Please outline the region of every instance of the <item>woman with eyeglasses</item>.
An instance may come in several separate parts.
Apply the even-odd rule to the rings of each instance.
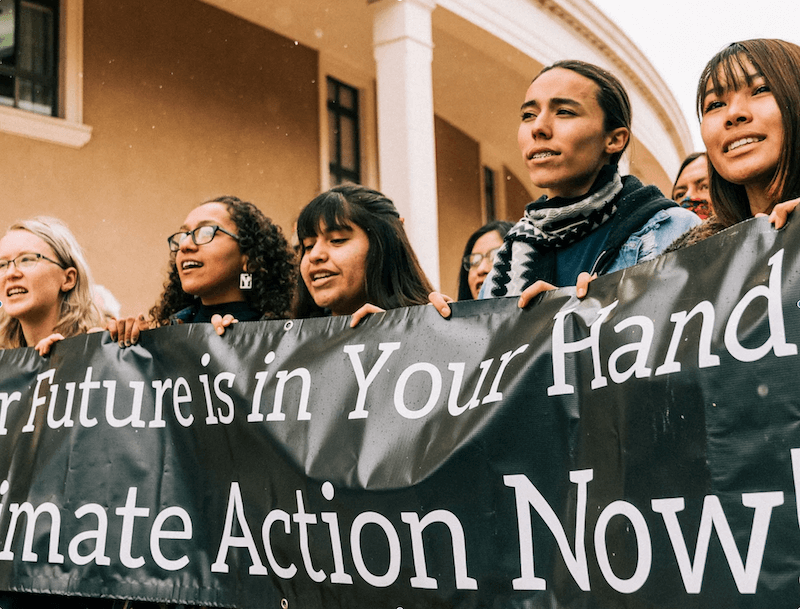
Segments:
[[[93,301],[91,291],[92,280],[83,252],[76,239],[64,223],[54,218],[38,217],[13,224],[0,241],[0,334],[0,348],[34,347],[42,354],[46,354],[53,341],[87,332],[90,328],[101,325],[101,317]]]
[[[228,325],[237,321],[250,321],[287,317],[290,311],[294,295],[296,271],[295,256],[280,228],[274,224],[254,205],[232,196],[223,196],[204,203],[190,212],[181,228],[167,239],[171,254],[169,272],[162,296],[149,313],[149,320],[143,315],[110,323],[108,328],[121,347],[136,343],[141,330],[177,323],[193,323],[212,322],[220,335]]]
[[[466,243],[462,260],[458,286],[458,300],[461,301],[477,299],[481,288],[488,273],[491,269],[496,255],[503,243],[504,237],[513,226],[512,222],[500,221],[494,221],[486,224],[473,233]]]

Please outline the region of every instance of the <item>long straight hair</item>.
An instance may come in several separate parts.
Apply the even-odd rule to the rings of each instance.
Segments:
[[[66,338],[78,335],[102,324],[102,317],[92,298],[92,281],[91,274],[82,249],[66,224],[56,218],[40,216],[32,219],[18,222],[11,226],[8,232],[19,230],[27,231],[43,240],[54,252],[57,260],[65,269],[71,267],[76,270],[76,282],[73,288],[60,294],[60,303],[59,320],[52,333],[60,333]],[[26,343],[20,321],[10,316],[0,307],[0,348],[13,348],[31,346]]]
[[[768,195],[774,204],[800,196],[800,85],[800,46],[777,39],[754,39],[733,43],[726,47],[710,60],[701,74],[698,86],[696,100],[698,116],[702,122],[704,110],[703,103],[709,84],[716,95],[721,95],[727,90],[737,90],[750,85],[752,77],[748,75],[745,63],[749,61],[770,87],[781,114],[783,130],[783,145],[777,167],[768,186]],[[709,157],[710,192],[717,218],[726,227],[752,217],[749,201],[744,186],[727,181],[717,171]]]
[[[317,196],[302,210],[297,222],[297,234],[302,248],[303,239],[318,236],[321,225],[329,230],[348,228],[354,224],[367,233],[369,244],[365,265],[367,302],[387,310],[402,307],[427,303],[432,287],[424,273],[406,235],[401,218],[393,202],[380,192],[358,185],[347,184],[335,187]],[[298,287],[297,317],[323,316],[329,313],[314,302],[302,278]]]

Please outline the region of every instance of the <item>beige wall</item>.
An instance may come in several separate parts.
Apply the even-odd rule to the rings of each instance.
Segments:
[[[457,294],[457,286],[460,262],[466,242],[472,233],[484,224],[480,179],[480,151],[478,143],[439,117],[435,117],[435,126],[437,170],[438,222],[440,249],[440,269],[441,291],[455,298]]]
[[[91,142],[79,151],[0,133],[0,174],[4,185],[0,210],[0,225],[3,229],[16,220],[40,214],[57,215],[68,222],[87,252],[96,280],[110,288],[130,314],[150,307],[159,297],[168,259],[165,237],[178,229],[189,210],[206,199],[230,193],[255,203],[287,231],[299,209],[317,193],[319,184],[317,53],[280,36],[195,0],[114,0],[85,0],[84,73],[84,122],[94,128]]]

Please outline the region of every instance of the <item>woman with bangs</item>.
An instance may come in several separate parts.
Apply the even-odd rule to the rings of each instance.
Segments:
[[[101,324],[101,316],[91,296],[92,278],[82,250],[74,236],[63,222],[55,218],[39,217],[13,224],[0,241],[0,283],[2,287],[0,313],[0,349],[34,347],[44,356],[55,341],[84,333]]]
[[[301,246],[300,281],[296,317],[310,317],[352,315],[351,328],[367,314],[412,305],[427,304],[431,287],[406,236],[400,216],[392,201],[380,192],[357,185],[341,185],[317,196],[302,211],[297,222],[297,233]]]
[[[713,202],[714,215],[681,237],[671,246],[671,250],[695,243],[749,218],[767,215],[776,228],[784,226],[788,215],[800,200],[800,134],[800,46],[777,39],[756,39],[733,43],[718,53],[703,69],[697,91],[697,108],[701,123],[701,132],[708,154],[711,198]]]

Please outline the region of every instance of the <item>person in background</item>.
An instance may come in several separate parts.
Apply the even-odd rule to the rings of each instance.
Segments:
[[[106,322],[110,320],[119,318],[121,314],[121,305],[109,289],[102,285],[95,284],[92,289],[93,299],[98,309]]]
[[[706,153],[702,152],[695,152],[686,157],[680,167],[672,189],[672,199],[679,203],[682,207],[697,214],[704,221],[711,213],[711,203],[709,187],[708,164]]]
[[[224,196],[206,202],[190,212],[180,229],[166,240],[171,253],[168,278],[158,303],[151,308],[148,320],[143,314],[108,324],[111,335],[122,347],[137,343],[141,330],[177,323],[213,323],[218,334],[222,334],[227,326],[235,322],[283,318],[290,314],[294,293],[296,270],[295,256],[279,227],[271,222],[255,205],[232,196]]]
[[[458,301],[472,300],[477,298],[481,287],[494,261],[496,255],[503,243],[503,239],[513,224],[506,221],[493,221],[486,224],[473,233],[466,243],[459,275],[458,290]]]
[[[677,249],[700,241],[746,219],[767,214],[776,228],[781,228],[800,199],[800,68],[800,46],[777,39],[756,39],[732,43],[712,58],[701,73],[697,91],[697,108],[701,123],[701,135],[706,147],[709,163],[710,191],[713,202],[714,215],[676,241],[670,249]]]
[[[53,342],[85,333],[101,324],[101,316],[92,299],[90,271],[81,247],[66,225],[56,218],[37,217],[13,224],[0,241],[0,348],[35,347],[41,356],[47,354]]]
[[[627,93],[617,78],[602,68],[581,61],[567,60],[545,67],[534,79],[527,91],[521,109],[518,145],[533,184],[546,190],[546,194],[526,207],[525,215],[508,233],[480,293],[481,298],[519,296],[519,306],[524,307],[538,294],[555,286],[576,285],[579,297],[585,295],[589,279],[594,274],[610,273],[656,257],[666,249],[675,238],[699,222],[699,218],[665,197],[655,186],[645,186],[634,176],[620,176],[618,163],[630,140],[631,108]],[[431,301],[443,316],[449,316],[448,297],[433,292]]]
[[[338,185],[313,199],[300,213],[297,223],[297,232],[301,250],[299,291],[295,317],[316,317],[330,315],[352,315],[351,328],[369,313],[427,303],[431,287],[406,236],[400,216],[392,201],[380,192],[358,185]]]

